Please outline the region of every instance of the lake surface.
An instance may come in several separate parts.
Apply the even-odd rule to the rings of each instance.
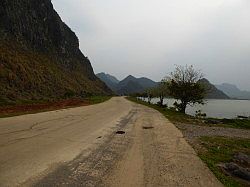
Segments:
[[[239,115],[246,116],[250,116],[250,100],[226,100],[212,99],[208,99],[210,100],[206,100],[206,104],[204,105],[197,105],[193,107],[187,107],[187,111],[186,112],[191,115],[195,115],[195,111],[200,110],[203,112],[201,113],[206,113],[207,117],[224,118],[234,118],[238,116]],[[176,101],[173,99],[164,99],[164,104],[167,104],[169,108],[170,107],[174,105],[172,104]],[[154,98],[153,100],[152,98],[152,103],[156,103],[160,100],[156,98]]]

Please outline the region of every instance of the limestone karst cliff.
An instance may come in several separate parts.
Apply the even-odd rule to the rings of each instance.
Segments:
[[[109,88],[95,76],[92,67],[88,58],[83,55],[79,48],[79,42],[77,37],[73,31],[63,22],[53,7],[51,0],[1,0],[0,5],[0,103],[4,103],[9,101],[26,100],[32,100],[48,98],[62,98],[74,96],[85,96],[89,94],[110,94],[111,92]]]

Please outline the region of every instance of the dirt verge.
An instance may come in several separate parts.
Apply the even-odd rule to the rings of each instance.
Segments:
[[[11,116],[24,114],[29,113],[33,113],[45,111],[55,110],[62,109],[70,107],[85,106],[90,104],[91,103],[87,100],[79,99],[76,98],[72,99],[68,99],[59,101],[43,103],[28,104],[24,104],[9,106],[1,106],[0,109],[0,117],[6,117]]]

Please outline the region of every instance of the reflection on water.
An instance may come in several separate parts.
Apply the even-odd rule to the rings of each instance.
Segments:
[[[206,113],[207,117],[224,118],[234,118],[238,116],[239,115],[246,116],[250,116],[250,100],[226,100],[212,99],[208,99],[210,100],[206,100],[206,104],[204,105],[197,105],[193,107],[188,107],[186,112],[191,115],[195,115],[195,111],[200,110],[204,113]],[[172,106],[175,101],[174,99],[165,99],[163,104],[167,104],[170,108]],[[156,98],[154,98],[153,100],[152,98],[152,103],[156,103],[160,100]]]

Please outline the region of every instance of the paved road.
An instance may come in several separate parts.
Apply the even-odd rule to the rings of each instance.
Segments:
[[[0,119],[0,186],[117,186],[222,186],[197,156],[194,151],[184,139],[180,131],[162,115],[158,112],[150,108],[132,103],[121,97],[116,97],[104,103],[89,106],[15,117],[10,118]],[[126,132],[123,134],[115,134],[118,130]]]

